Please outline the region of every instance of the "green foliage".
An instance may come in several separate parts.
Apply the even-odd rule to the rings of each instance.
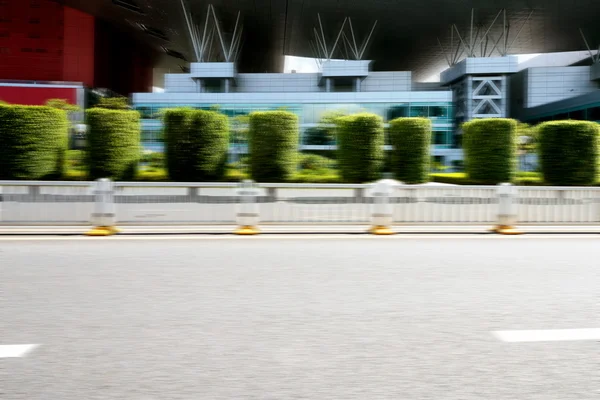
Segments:
[[[221,180],[224,174],[229,146],[229,131],[228,118],[224,115],[214,111],[198,110],[183,108],[166,110],[164,117],[164,128],[166,144],[166,162],[170,179],[177,181],[208,181]]]
[[[131,108],[128,103],[128,99],[125,97],[100,97],[97,102],[96,108],[101,108],[115,110],[127,110]]]
[[[67,158],[67,169],[70,170],[82,171],[86,171],[85,156],[85,151],[81,150],[68,150],[66,160]]]
[[[496,184],[506,182],[512,182],[516,171],[517,163],[517,138],[516,134],[517,122],[511,119],[492,118],[488,119],[478,119],[467,122],[463,126],[464,135],[463,140],[467,173],[471,181],[486,184]]]
[[[290,181],[296,183],[341,183],[340,177],[336,170],[328,169],[317,171],[301,171],[294,174]]]
[[[468,177],[466,173],[433,173],[435,174],[430,174],[430,178],[432,182],[440,183],[460,185],[466,185],[471,184]]]
[[[99,108],[94,108],[86,110],[86,122],[88,126],[86,163],[89,171],[89,178],[93,180],[100,178],[109,178],[115,180],[131,180],[135,178],[140,157],[140,118],[139,113],[135,111],[115,110]]]
[[[248,173],[241,169],[235,168],[228,168],[225,174],[224,181],[229,182],[240,182],[249,179],[249,177]]]
[[[430,162],[431,158],[430,154],[432,130],[432,125],[430,120],[426,118],[399,118],[390,122],[390,140],[393,147],[392,154],[392,164],[391,168],[397,179],[408,184],[416,184],[429,182]]]
[[[378,179],[381,175],[384,162],[384,131],[382,118],[374,114],[362,113],[336,118],[338,141],[338,165],[343,182],[361,183]]]
[[[304,144],[310,146],[326,146],[333,145],[335,142],[333,132],[335,128],[318,126],[306,129],[304,133]]]
[[[473,181],[468,177],[466,173],[435,173],[430,175],[430,177],[433,182],[450,184],[461,185],[478,185],[482,182]],[[522,172],[517,174],[514,183],[520,186],[539,186],[544,184],[544,183],[539,173]]]
[[[335,161],[325,157],[314,154],[301,154],[299,158],[299,169],[304,170],[316,171],[331,168],[335,165]]]
[[[249,141],[250,161],[250,172],[252,179],[258,182],[279,182],[289,180],[295,172],[297,164],[299,131],[298,122],[298,117],[293,113],[285,111],[267,111],[250,113]]]
[[[11,179],[24,180],[56,179],[63,175],[65,168],[65,160],[68,143],[68,120],[65,111],[43,106],[2,105],[0,109],[0,179],[11,180]]]
[[[158,169],[143,170],[138,172],[136,179],[137,181],[158,182],[164,181],[168,181],[168,176],[167,171],[163,168],[156,168]]]
[[[80,111],[80,107],[79,106],[70,104],[67,100],[63,99],[50,99],[46,102],[46,106],[62,110],[68,113]]]
[[[575,186],[580,185],[592,185],[596,182],[599,170],[598,166],[599,158],[599,128],[597,123],[584,121],[572,121],[555,121],[542,124],[539,128],[539,148],[541,169],[546,182],[551,185]]]
[[[165,153],[161,152],[148,151],[143,153],[141,159],[141,163],[144,164],[153,169],[157,169],[164,168],[165,164]]]
[[[538,135],[538,129],[527,124],[526,123],[518,122],[517,127],[517,133],[518,147],[519,151],[525,154],[534,153],[537,147]]]

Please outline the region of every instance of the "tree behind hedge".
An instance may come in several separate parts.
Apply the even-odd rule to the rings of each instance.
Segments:
[[[540,125],[538,131],[540,166],[546,183],[551,185],[582,186],[595,184],[598,178],[599,146],[599,128],[597,123],[585,121],[552,121]]]
[[[341,177],[344,182],[359,183],[375,180],[380,178],[384,162],[384,131],[382,118],[377,115],[368,113],[363,113],[336,118],[338,165]]]
[[[65,112],[54,108],[42,106],[0,105],[0,179],[8,180],[12,179],[35,180],[60,178],[64,172],[66,163],[65,159],[68,146],[68,120]]]
[[[391,169],[398,180],[410,184],[416,184],[429,182],[430,164],[431,157],[430,155],[432,131],[432,125],[430,120],[426,118],[399,118],[390,122],[390,142],[393,147],[392,154],[392,164]]]
[[[167,164],[170,179],[178,181],[211,181],[223,179],[229,147],[229,129],[228,118],[219,112],[180,108],[166,111],[164,115],[164,128],[166,144]]]
[[[100,108],[94,108],[86,110],[86,122],[88,126],[86,160],[90,179],[107,178],[115,180],[133,180],[137,174],[137,169],[141,154],[140,141],[140,116],[138,112],[125,110],[115,110]]]
[[[252,179],[258,182],[279,182],[289,180],[296,171],[298,152],[299,128],[297,114],[285,111],[267,111],[250,113],[249,130],[250,172]]]
[[[466,170],[470,180],[482,184],[495,184],[513,181],[517,166],[517,122],[511,119],[497,118],[471,120],[463,125],[463,145],[465,154]]]

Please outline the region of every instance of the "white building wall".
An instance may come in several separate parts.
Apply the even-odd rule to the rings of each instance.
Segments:
[[[527,69],[527,93],[524,106],[528,108],[534,107],[578,96],[598,90],[599,86],[598,83],[590,80],[590,66],[576,66],[574,67],[538,67]]]
[[[180,73],[174,74],[165,74],[165,86],[164,88],[166,93],[196,93],[198,90],[197,83],[192,79],[190,74]]]
[[[234,92],[243,93],[263,93],[286,92],[319,92],[323,90],[318,86],[319,80],[319,74],[315,73],[286,74],[265,73],[261,74],[238,74],[236,80],[236,85],[233,89]]]
[[[370,92],[399,91],[411,91],[412,87],[412,76],[411,72],[371,72],[368,77],[364,79],[361,85],[361,91]]]

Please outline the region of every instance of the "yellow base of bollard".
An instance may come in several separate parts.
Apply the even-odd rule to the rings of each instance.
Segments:
[[[89,231],[84,234],[87,236],[97,236],[95,237],[104,236],[110,236],[115,234],[116,233],[120,232],[117,228],[108,226],[104,226],[102,227],[95,227],[93,228]]]
[[[110,229],[113,234],[118,234],[122,232],[122,230],[114,226],[109,227],[107,228]]]
[[[493,228],[492,231],[498,234],[505,235],[522,235],[523,233],[524,232],[518,230],[516,227],[512,226],[501,225]]]
[[[374,235],[394,235],[395,233],[390,227],[386,226],[374,226],[369,229],[369,233],[370,233]]]
[[[121,232],[121,230],[116,227],[112,226],[96,226],[90,230],[85,233],[86,236],[111,236],[113,235]]]
[[[247,236],[252,235],[256,235],[260,234],[260,230],[256,227],[252,226],[241,226],[241,227],[237,229],[234,233],[237,235],[243,235]]]

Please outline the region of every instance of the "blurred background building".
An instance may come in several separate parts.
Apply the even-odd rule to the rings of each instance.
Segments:
[[[85,108],[91,106],[97,96],[130,95],[133,106],[143,114],[143,144],[150,149],[162,149],[160,110],[175,106],[218,108],[243,128],[245,115],[252,111],[285,108],[300,114],[303,149],[331,150],[325,130],[330,115],[363,110],[379,114],[385,121],[402,116],[421,116],[431,118],[434,125],[434,155],[440,163],[449,164],[460,159],[460,124],[474,117],[513,117],[530,123],[563,118],[600,120],[600,53],[600,31],[595,20],[600,4],[591,0],[479,0],[463,1],[447,0],[407,1],[305,0],[0,0],[0,100],[11,103],[42,104],[53,98],[61,98]],[[245,152],[242,139],[233,148]]]

